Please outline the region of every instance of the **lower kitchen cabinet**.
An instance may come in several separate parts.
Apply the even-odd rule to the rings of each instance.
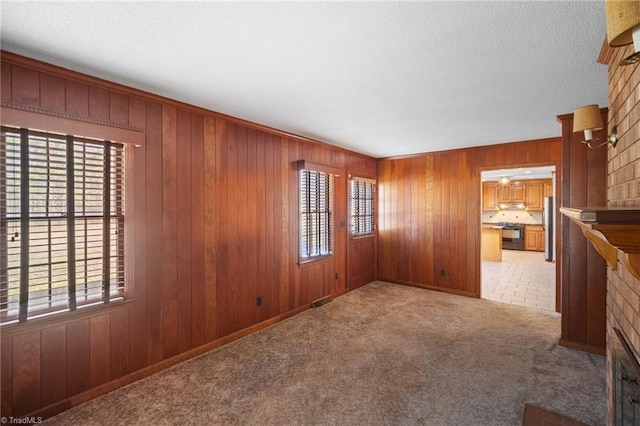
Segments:
[[[524,233],[525,235],[525,250],[530,251],[545,251],[545,233],[542,225],[526,225]]]

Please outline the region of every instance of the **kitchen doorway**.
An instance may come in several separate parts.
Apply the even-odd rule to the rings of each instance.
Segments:
[[[480,293],[482,298],[510,304],[525,306],[556,315],[556,301],[555,224],[555,166],[544,166],[481,171],[482,188],[481,193],[481,276]]]

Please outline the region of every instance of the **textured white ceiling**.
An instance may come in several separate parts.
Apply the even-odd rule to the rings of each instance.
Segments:
[[[607,67],[596,62],[606,33],[603,1],[295,2],[19,2],[1,1],[1,48],[181,101],[371,155],[381,157],[559,136],[562,130],[555,117],[586,104],[607,105]]]

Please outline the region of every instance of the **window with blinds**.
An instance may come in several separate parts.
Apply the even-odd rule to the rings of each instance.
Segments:
[[[31,318],[56,312],[73,311],[80,307],[113,301],[124,297],[124,145],[106,141],[98,141],[21,129],[2,127],[0,146],[0,318],[2,323],[23,322]]]
[[[351,232],[352,237],[360,237],[374,234],[375,228],[375,220],[374,216],[375,208],[375,180],[353,177],[350,182],[350,210]]]
[[[333,176],[328,173],[310,170],[300,170],[300,256],[303,260],[332,254],[332,220]]]

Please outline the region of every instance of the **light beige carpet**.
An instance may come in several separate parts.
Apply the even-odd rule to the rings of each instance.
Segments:
[[[374,282],[317,309],[310,310],[256,333],[51,418],[45,423],[65,425],[141,424],[272,425],[521,425],[526,404],[537,406],[591,425],[605,424],[605,362],[604,357],[558,346],[560,318],[527,308],[380,282]]]

